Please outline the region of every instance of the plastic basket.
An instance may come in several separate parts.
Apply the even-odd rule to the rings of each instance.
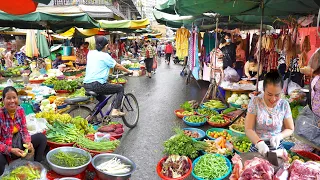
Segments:
[[[178,114],[179,111],[181,113],[185,111],[182,109],[178,109],[174,111],[174,112],[177,117],[181,119],[186,116],[188,115],[186,115]],[[194,112],[194,115],[196,115],[196,112]]]
[[[186,116],[184,117],[183,118],[184,123],[188,125],[188,126],[195,127],[204,126],[202,125],[206,124],[207,120],[207,118],[203,116],[200,117],[203,117],[204,121],[199,123],[188,122],[186,119],[188,116]]]
[[[231,106],[237,108],[241,108],[243,106],[232,103],[229,103],[230,105]]]
[[[214,179],[217,180],[222,180],[228,177],[232,170],[232,166],[230,160],[226,158],[226,157],[219,154],[209,154],[207,155],[216,156],[220,156],[224,158],[226,162],[227,167],[228,165],[228,170],[226,174],[221,177],[217,178]],[[194,172],[194,168],[198,162],[203,156],[201,156],[196,159],[194,161],[192,165],[193,169],[192,172],[192,176],[197,180],[206,180],[202,178],[197,176]]]
[[[317,155],[311,152],[305,151],[292,151],[294,152],[301,156],[309,159],[313,161],[320,161],[320,156]]]
[[[230,131],[232,131],[232,134],[235,136],[245,136],[245,132],[241,132],[234,129],[233,126],[236,124],[232,124],[234,125],[229,126]]]
[[[224,119],[227,121],[224,123],[219,123],[211,122],[209,119],[209,117],[207,122],[210,126],[215,127],[219,127],[217,128],[224,127],[225,127],[229,125],[230,123],[229,119]]]
[[[198,138],[192,138],[195,140],[200,141],[204,139],[206,135],[206,134],[203,130],[196,128],[185,128],[182,130],[186,130],[194,132],[194,131],[198,132],[198,133],[200,137]]]
[[[178,178],[170,178],[165,176],[161,173],[162,169],[162,165],[168,157],[165,157],[161,159],[158,163],[156,169],[157,173],[161,179],[166,180],[181,180],[185,179],[191,174],[192,170],[192,162],[188,157],[188,163],[190,164],[190,168],[188,172],[182,176]]]
[[[232,137],[233,135],[232,131],[228,130],[229,129],[217,128],[211,128],[206,131],[206,135],[210,140],[214,140],[217,139],[212,137],[208,134],[211,132],[215,132],[213,131],[220,132],[227,131]]]
[[[72,142],[74,143],[58,143],[51,141],[47,140],[47,143],[51,150],[52,149],[53,149],[61,147],[66,147],[64,146],[69,147],[74,147],[72,146],[76,143]]]

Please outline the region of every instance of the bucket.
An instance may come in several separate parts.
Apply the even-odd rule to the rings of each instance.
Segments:
[[[66,56],[71,56],[72,54],[72,47],[70,46],[63,46],[63,55]]]
[[[52,68],[51,60],[49,59],[45,59],[46,69],[47,71]]]

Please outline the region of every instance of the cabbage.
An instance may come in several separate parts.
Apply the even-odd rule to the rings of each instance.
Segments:
[[[231,97],[233,98],[237,98],[238,96],[238,94],[232,94]]]
[[[42,100],[41,105],[45,106],[51,103],[50,102],[48,99],[44,99],[46,100]]]
[[[243,104],[243,100],[239,99],[234,103],[237,105],[242,105]]]
[[[244,105],[245,104],[249,104],[249,100],[243,100]]]
[[[235,97],[229,97],[231,98],[228,98],[227,102],[228,100],[228,103],[233,103],[238,99]]]
[[[249,98],[247,95],[243,94],[239,96],[244,100],[250,99]]]

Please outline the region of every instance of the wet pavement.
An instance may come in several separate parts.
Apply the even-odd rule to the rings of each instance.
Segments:
[[[159,160],[164,156],[163,151],[163,142],[168,139],[174,134],[173,129],[175,126],[186,127],[182,120],[176,117],[173,111],[179,108],[179,105],[188,100],[196,100],[201,101],[208,87],[208,82],[199,82],[203,89],[200,89],[194,81],[190,84],[186,86],[185,77],[180,77],[180,72],[183,68],[183,66],[173,64],[173,62],[169,65],[165,64],[163,59],[157,70],[155,75],[150,79],[144,76],[142,77],[130,77],[128,82],[125,86],[125,92],[132,92],[137,98],[140,109],[140,118],[137,126],[133,129],[127,130],[122,138],[120,147],[115,153],[121,154],[133,160],[137,165],[137,169],[131,179],[136,180],[155,180],[160,179],[157,175],[156,170],[156,166]],[[208,128],[205,126],[204,130]]]

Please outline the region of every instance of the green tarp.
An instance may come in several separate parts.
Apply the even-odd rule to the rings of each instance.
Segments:
[[[74,26],[87,29],[94,28],[99,28],[100,26],[98,22],[85,13],[68,15],[57,15],[44,13],[40,12],[36,12],[24,15],[11,15],[0,11],[0,23],[2,27],[13,27],[23,29],[50,29],[54,31],[64,29],[68,29]]]
[[[189,15],[197,16],[207,12],[213,12],[218,13],[224,16],[235,15],[261,15],[260,0],[195,0],[175,0],[176,4],[172,4],[172,0],[168,0],[157,9],[164,12],[172,13],[172,8],[174,7],[176,13],[182,16]],[[264,0],[264,7],[266,16],[279,16],[296,15],[317,14],[320,6],[318,0]]]
[[[174,7],[176,3],[176,1],[174,0],[169,0],[167,1],[162,4],[157,5],[155,8],[156,9],[162,12],[168,13],[171,14],[176,14]]]

